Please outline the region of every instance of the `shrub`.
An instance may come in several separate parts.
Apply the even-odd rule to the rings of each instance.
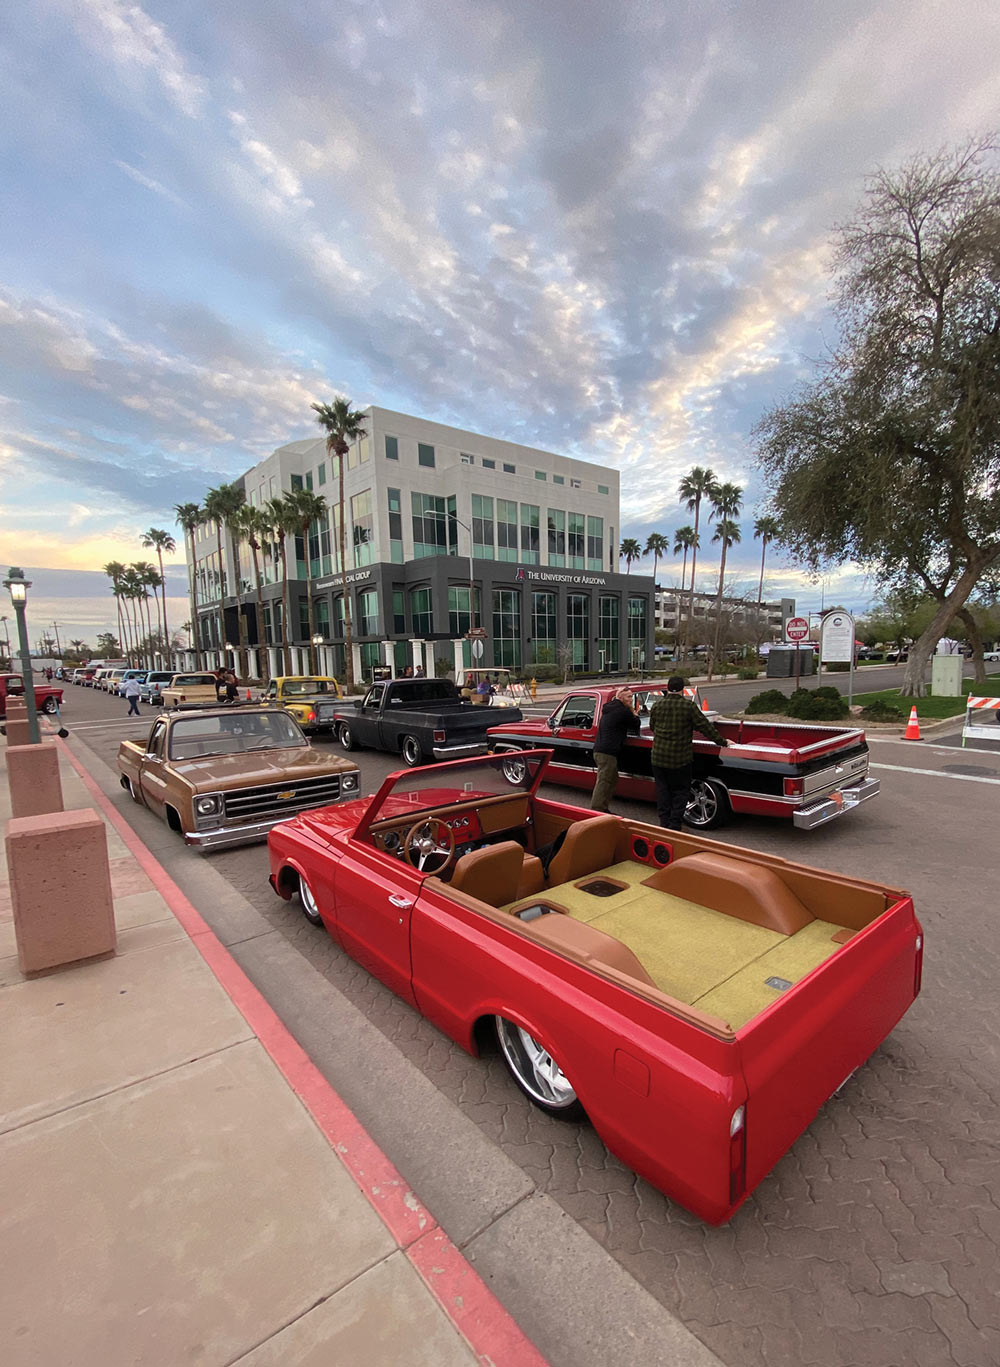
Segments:
[[[850,667],[849,662],[833,662],[831,663],[825,663],[823,668],[832,672],[848,672]]]
[[[538,683],[554,681],[561,678],[562,672],[559,666],[551,663],[539,663],[526,667],[522,672],[524,681],[529,682],[533,676]]]
[[[830,721],[845,719],[849,714],[847,702],[838,694],[835,699],[827,696],[819,696],[817,691],[798,690],[803,696],[794,695],[788,700],[787,715],[802,720]]]
[[[738,670],[738,678],[742,680],[755,680],[758,676],[759,670],[755,667],[743,667]]]
[[[903,723],[904,715],[897,707],[883,699],[877,699],[862,709],[860,715],[862,719],[872,722],[894,722]]]
[[[770,689],[753,696],[749,701],[745,709],[747,714],[764,713],[784,713],[789,703],[790,699],[778,689]]]
[[[832,686],[821,686],[811,691],[812,696],[826,698],[836,702],[840,700],[842,696],[839,690]],[[797,692],[806,693],[810,690],[797,690]]]

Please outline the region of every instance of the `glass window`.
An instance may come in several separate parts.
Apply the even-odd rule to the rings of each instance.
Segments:
[[[448,590],[449,606],[449,632],[453,640],[465,635],[475,623],[470,612],[470,599],[471,591],[469,585],[451,585]],[[474,597],[477,618],[480,614],[480,589],[476,587]]]
[[[598,634],[599,667],[608,670],[618,670],[620,666],[619,657],[619,599],[615,596],[601,594],[598,604]]]
[[[589,619],[590,601],[588,595],[571,593],[567,597],[567,635],[571,649],[572,668],[576,671],[586,670],[589,666]]]
[[[333,600],[333,627],[332,634],[335,639],[343,639],[344,635],[344,623],[345,619],[344,608],[344,600],[342,594],[337,594]]]
[[[506,473],[512,474],[516,473],[516,466],[513,464],[503,463],[503,472]]]
[[[534,475],[535,479],[541,481],[547,481],[547,473],[543,471],[539,470],[535,470]]]
[[[535,505],[527,505],[521,504],[521,557],[524,562],[530,564],[539,564],[539,507]]]
[[[388,488],[387,493],[389,515],[390,563],[403,563],[404,554],[400,491],[396,489]]]
[[[481,558],[493,559],[494,554],[494,501],[492,497],[473,494],[472,505],[473,553]]]
[[[406,634],[405,604],[404,593],[402,589],[393,589],[392,594],[393,628],[393,634]]]
[[[547,509],[547,561],[550,566],[561,567],[565,566],[566,544],[566,514],[563,510]]]
[[[521,668],[521,654],[520,595],[517,590],[493,590],[493,630],[494,664],[513,668]]]
[[[410,593],[410,611],[413,637],[423,637],[431,635],[433,631],[433,622],[431,592],[429,587],[412,589]]]
[[[553,591],[532,592],[531,623],[531,655],[533,664],[550,664],[556,662],[557,637],[557,595]]]
[[[314,619],[317,632],[328,638],[330,634],[330,606],[328,597],[324,597],[317,600],[314,604]]]
[[[384,439],[385,451],[386,459],[399,460],[398,449],[398,439],[394,436],[386,435]]]
[[[587,568],[591,570],[600,570],[603,566],[603,518],[587,516]]]
[[[474,456],[466,453],[461,453],[461,463],[468,465],[475,465]]]
[[[435,450],[433,446],[428,444],[418,443],[418,464],[430,468],[435,468]]]
[[[359,441],[359,458],[361,463],[365,463],[369,461],[370,457],[370,449],[369,438],[366,436]]]
[[[319,465],[317,473],[318,481],[318,485],[321,486],[325,485],[327,476],[326,475],[326,467],[325,462]]]
[[[380,642],[361,642],[359,648],[362,676],[364,678],[370,678],[374,667],[383,663]]]
[[[568,530],[567,549],[569,560],[569,567],[580,569],[585,568],[585,520],[583,515],[570,512],[568,516]]]
[[[608,495],[609,493],[609,486],[601,484],[597,484],[597,490],[599,494]]]
[[[371,490],[367,489],[351,498],[351,516],[353,531],[353,543],[354,565],[358,567],[371,564],[374,558],[374,540]]]
[[[484,469],[495,470],[496,466],[495,460],[483,458],[481,463]]]
[[[292,491],[300,491],[303,487],[303,480],[301,475],[293,474],[290,478],[290,483]]]
[[[305,486],[308,491],[313,491],[313,476],[311,472],[307,472],[305,476]]]
[[[518,505],[514,500],[496,499],[497,513],[496,527],[497,539],[497,557],[498,561],[513,562],[518,561]]]
[[[552,478],[554,484],[561,485],[565,485],[565,480],[564,476],[558,474],[554,474]]]
[[[371,589],[358,593],[358,635],[363,636],[375,636],[379,634],[378,623],[377,590]]]
[[[446,507],[444,497],[413,492],[411,496],[412,527],[415,558],[446,554],[448,547]]]

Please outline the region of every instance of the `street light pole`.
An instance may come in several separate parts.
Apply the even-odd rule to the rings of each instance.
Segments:
[[[15,613],[30,741],[35,744],[41,743],[30,654],[25,617],[27,589],[31,587],[31,581],[26,581],[22,571],[16,567],[11,567],[3,584],[9,591]]]

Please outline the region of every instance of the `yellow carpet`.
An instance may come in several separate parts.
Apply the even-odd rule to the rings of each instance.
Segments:
[[[610,897],[596,897],[568,882],[548,889],[545,896],[566,909],[573,917],[596,926],[630,948],[662,992],[724,1020],[737,1030],[780,996],[780,990],[765,985],[768,978],[779,977],[795,984],[841,947],[831,941],[839,926],[815,920],[790,937],[673,896],[643,886],[649,867],[626,860],[592,875],[628,883],[628,887]],[[536,899],[520,899],[526,905]]]

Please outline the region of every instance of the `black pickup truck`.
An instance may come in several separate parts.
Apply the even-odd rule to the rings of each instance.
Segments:
[[[487,729],[500,723],[521,720],[520,710],[472,704],[464,700],[450,679],[413,678],[375,682],[361,701],[338,706],[334,713],[334,731],[345,751],[366,747],[400,753],[405,764],[415,766],[438,759],[454,758],[487,753]]]

